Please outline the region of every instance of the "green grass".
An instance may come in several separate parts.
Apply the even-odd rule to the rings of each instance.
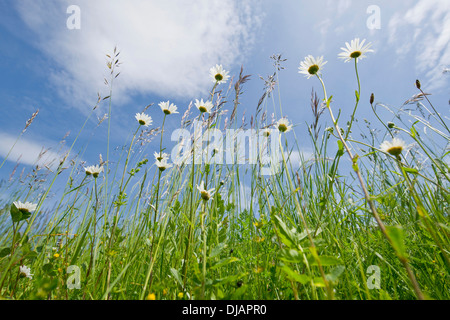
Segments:
[[[372,101],[360,101],[360,84],[357,76],[358,88],[351,118],[335,120],[336,110],[321,78],[317,76],[323,86],[323,95],[312,93],[312,106],[314,119],[309,128],[309,141],[298,139],[293,131],[283,133],[276,142],[282,156],[281,169],[276,175],[261,175],[262,164],[207,164],[174,166],[162,171],[153,164],[153,152],[166,151],[171,147],[162,145],[166,117],[180,117],[176,114],[166,115],[159,129],[145,128],[136,123],[126,147],[114,162],[108,135],[106,160],[102,163],[104,170],[97,178],[85,174],[81,154],[61,162],[55,171],[36,167],[26,175],[1,184],[1,192],[10,196],[0,203],[0,297],[7,299],[141,299],[152,298],[169,300],[192,299],[342,299],[350,300],[385,299],[450,299],[449,186],[448,146],[450,135],[447,125],[422,92],[408,103],[417,105],[418,114],[392,109],[392,119],[381,119]],[[210,97],[215,106],[211,114],[201,114],[194,108],[182,116],[181,127],[190,129],[195,119],[204,121],[205,128],[244,128],[235,114],[240,108],[239,99],[248,77],[241,73],[237,81],[213,86]],[[268,111],[273,105],[276,115],[282,115],[281,96],[275,97],[282,58],[274,56],[276,69],[273,77],[266,81],[265,91],[249,126],[257,131],[273,124]],[[380,151],[380,143],[395,136],[412,141],[414,145],[397,156]],[[117,77],[118,55],[116,51],[108,64],[110,95],[104,99],[109,103],[109,116],[113,117],[113,80]],[[13,205],[14,201],[29,201],[38,205],[32,216],[21,216]],[[371,104],[377,124],[358,120],[356,110],[361,103],[367,109]],[[56,180],[67,178],[58,200],[48,198]],[[214,189],[211,199],[205,201],[196,186],[205,181],[205,189]],[[160,150],[150,150],[143,136],[160,139]],[[312,147],[313,155],[300,161],[292,155],[301,154],[305,147]],[[32,279],[21,276],[19,266],[31,267]],[[418,132],[419,125],[428,127],[427,133]],[[233,109],[232,114],[221,114],[224,109]],[[327,121],[332,127],[322,130]],[[76,139],[70,149],[78,148]],[[374,129],[382,125],[384,131]],[[80,131],[84,130],[90,115]],[[388,124],[394,118],[397,124]]]

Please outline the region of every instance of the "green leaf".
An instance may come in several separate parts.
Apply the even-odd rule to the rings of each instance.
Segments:
[[[304,274],[300,274],[295,271],[291,269],[286,265],[285,264],[282,268],[282,269],[287,275],[291,280],[298,282],[304,285],[308,283],[311,280],[310,277]]]
[[[0,248],[0,258],[2,258],[10,254],[11,252],[11,248],[7,247],[4,247]]]
[[[280,256],[280,259],[286,262],[291,263],[304,263],[303,256],[301,253],[294,249],[286,250],[287,249],[282,249]]]
[[[416,137],[417,133],[417,131],[414,127],[413,125],[410,130],[411,132],[411,137],[414,138]]]
[[[209,258],[211,258],[215,257],[220,254],[223,250],[227,248],[227,244],[225,243],[220,243],[214,248],[209,256]]]
[[[392,245],[397,253],[398,257],[402,259],[407,259],[407,254],[405,249],[404,240],[404,235],[402,227],[398,226],[386,226],[386,231],[388,235],[391,240]]]
[[[230,257],[223,259],[219,261],[215,264],[210,267],[211,270],[213,270],[223,266],[234,262],[239,261],[239,259],[235,257]]]
[[[342,264],[342,261],[336,257],[324,255],[323,256],[319,256],[319,259],[322,266],[330,266]],[[317,260],[312,257],[311,256],[309,263],[313,266],[318,266],[318,264]]]
[[[218,279],[214,279],[213,282],[213,286],[218,286],[227,284],[232,282],[236,282],[237,280],[245,278],[247,275],[247,273],[239,273],[241,274],[232,275],[224,278]]]
[[[22,219],[22,212],[18,209],[17,208],[13,203],[11,206],[10,212],[12,220],[12,221],[16,223],[21,221]]]
[[[319,277],[315,277],[313,281],[315,286],[318,287],[325,287],[325,282],[324,284],[323,278]]]
[[[53,264],[49,263],[47,263],[43,265],[42,270],[44,272],[48,275],[51,276],[55,276],[56,274],[54,269]]]
[[[337,281],[339,276],[344,272],[345,268],[345,266],[340,265],[336,267],[332,269],[333,270],[329,273],[331,274],[327,274],[326,277],[328,281],[336,282]]]
[[[245,300],[241,298],[245,293],[247,291],[248,287],[247,285],[243,285],[237,289],[231,296],[231,297],[226,300]]]
[[[170,271],[175,279],[179,285],[183,286],[183,283],[179,274],[177,270],[173,268],[171,268]]]
[[[344,154],[344,144],[341,142],[343,141],[337,140],[339,150],[338,151],[338,155],[341,156]]]
[[[90,220],[85,229],[78,243],[73,256],[71,260],[70,265],[75,265],[75,263],[81,251],[81,249],[83,246],[84,242],[86,238],[87,233],[89,229],[90,223],[91,225],[91,220]]]
[[[413,174],[417,174],[419,173],[417,169],[409,168],[404,168],[405,172]]]
[[[275,216],[275,222],[277,226],[279,232],[279,236],[281,240],[284,244],[290,248],[296,248],[296,245],[295,236],[291,230],[290,231],[284,222],[283,222],[279,216]]]

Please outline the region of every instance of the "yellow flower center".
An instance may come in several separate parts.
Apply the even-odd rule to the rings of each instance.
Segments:
[[[215,79],[216,81],[220,81],[223,80],[223,75],[219,73],[215,75]]]
[[[287,130],[287,126],[284,124],[280,124],[278,127],[279,131],[282,132],[286,132]]]
[[[394,146],[396,147],[392,147],[387,150],[391,155],[396,156],[400,155],[403,149],[403,147],[399,146]]]
[[[203,113],[203,112],[207,112],[207,108],[203,106],[200,106],[199,109],[199,111]]]
[[[203,200],[208,201],[210,198],[210,194],[206,191],[201,191],[201,196]]]
[[[351,53],[350,56],[352,58],[356,58],[360,57],[362,53],[359,51],[355,51]]]
[[[319,66],[315,64],[315,65],[310,66],[308,70],[309,74],[314,75],[319,71]]]
[[[139,124],[141,125],[145,125],[146,124],[144,120],[139,120]]]

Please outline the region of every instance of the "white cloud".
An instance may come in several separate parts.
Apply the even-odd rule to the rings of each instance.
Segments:
[[[389,22],[390,33],[389,40],[396,48],[396,54],[403,56],[414,50],[416,63],[415,67],[418,72],[425,74],[426,78],[423,82],[428,90],[436,90],[448,86],[448,77],[443,74],[443,70],[450,60],[450,2],[447,0],[421,0],[404,13],[396,13]]]
[[[60,94],[64,96],[75,105],[81,102],[90,106],[96,99],[96,93],[105,89],[102,78],[107,75],[105,54],[111,53],[116,45],[120,52],[121,73],[113,95],[122,103],[127,102],[132,93],[156,93],[160,95],[167,95],[169,100],[179,96],[193,98],[213,86],[209,76],[209,68],[218,63],[229,69],[242,61],[243,57],[251,47],[261,23],[261,16],[255,9],[258,0],[234,1],[208,0],[171,0],[163,1],[135,0],[131,1],[107,0],[81,0],[77,1],[37,0],[22,0],[17,2],[17,9],[22,19],[36,35],[35,44],[58,66],[49,73],[51,84],[55,85]],[[69,30],[66,26],[66,21],[71,15],[66,13],[67,8],[74,4],[79,6],[81,14],[81,30]]]
[[[9,155],[7,161],[16,162],[23,164],[43,167],[46,166],[53,170],[59,165],[59,161],[63,156],[63,152],[59,153],[51,150],[49,142],[46,146],[44,143],[22,138],[14,145],[17,139],[17,137],[4,133],[0,132],[0,157],[4,159],[9,152]],[[1,159],[0,163],[4,161]]]
[[[304,150],[301,150],[301,152],[297,151],[293,151],[289,153],[289,152],[285,151],[285,157],[286,161],[291,163],[290,164],[292,165],[293,169],[296,169],[300,167],[300,165],[312,160],[314,156],[312,152]]]

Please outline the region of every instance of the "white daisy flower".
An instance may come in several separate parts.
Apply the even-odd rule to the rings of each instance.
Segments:
[[[313,76],[316,75],[320,75],[323,67],[327,62],[327,61],[323,62],[323,56],[315,58],[311,55],[308,55],[309,56],[305,57],[305,60],[300,63],[299,72],[306,75],[308,79]]]
[[[135,117],[139,124],[147,127],[151,125],[152,123],[152,118],[144,113],[136,113]]]
[[[293,125],[290,125],[288,119],[284,118],[278,120],[276,124],[279,131],[285,133],[285,132],[289,132],[292,129]]]
[[[202,98],[200,101],[197,98],[195,104],[195,105],[201,113],[207,112],[205,113],[210,113],[212,108],[213,108],[213,105],[211,101],[208,101],[204,102]]]
[[[164,160],[159,161],[161,160],[156,160],[155,165],[156,163],[156,165],[159,169],[160,171],[164,171],[169,168],[173,166],[173,165],[168,163],[167,160],[168,159],[162,159]]]
[[[208,201],[213,195],[215,190],[215,188],[209,189],[211,190],[206,190],[204,187],[204,182],[202,181],[199,187],[197,184],[197,188],[200,192],[201,193],[201,197],[204,201]]]
[[[103,167],[98,165],[94,165],[96,166],[91,166],[84,168],[85,170],[86,175],[93,175],[94,178],[97,178],[100,173],[103,172]]]
[[[386,153],[388,153],[396,157],[400,155],[403,150],[406,146],[405,142],[403,140],[396,138],[395,138],[391,141],[393,142],[385,141],[380,145],[380,150]]]
[[[168,101],[166,102],[160,102],[159,105],[162,111],[167,115],[169,115],[175,113],[180,113],[176,111],[178,110],[177,109],[176,105],[173,104]]]
[[[36,204],[32,204],[31,202],[27,202],[23,203],[19,201],[14,201],[13,203],[17,209],[21,211],[21,212],[30,213],[36,210],[37,206]]]
[[[32,279],[33,274],[31,274],[31,269],[28,267],[24,265],[19,267],[20,276],[22,277],[26,277],[30,279]]]
[[[272,129],[266,128],[262,130],[261,133],[263,136],[264,137],[268,138],[271,134]]]
[[[364,42],[367,40],[363,39],[360,44],[360,39],[358,38],[353,39],[355,40],[351,40],[351,43],[346,42],[346,48],[341,47],[342,52],[338,55],[340,59],[344,59],[344,62],[348,62],[352,60],[353,59],[361,59],[367,56],[364,55],[369,52],[373,52],[373,50],[368,48],[372,47],[370,42],[364,46]]]
[[[154,154],[155,160],[160,161],[168,161],[169,157],[170,156],[166,153],[160,152],[162,153],[156,152],[154,152]]]
[[[218,84],[225,83],[230,78],[229,73],[229,72],[224,70],[222,66],[223,65],[216,65],[216,66],[211,68],[210,70],[210,74],[213,80],[213,82],[217,82]]]

